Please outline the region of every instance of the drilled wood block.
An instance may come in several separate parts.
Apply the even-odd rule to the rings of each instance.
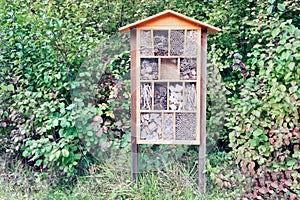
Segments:
[[[141,94],[140,109],[143,110],[151,110],[152,108],[152,87],[151,83],[141,83],[140,94]]]
[[[171,30],[170,33],[170,55],[173,56],[178,56],[183,55],[184,49],[184,41],[185,31],[183,30]]]
[[[140,54],[143,56],[152,56],[152,43],[151,34],[151,30],[141,30],[140,33]]]
[[[184,96],[184,109],[188,111],[196,111],[197,105],[197,98],[196,83],[187,83],[189,82],[185,83]]]
[[[166,110],[167,108],[167,83],[154,83],[154,110]]]
[[[155,141],[163,139],[162,138],[162,118],[160,113],[142,113],[141,116],[141,122],[140,139],[143,140],[151,140]]]
[[[176,113],[176,140],[196,140],[196,114],[194,113]]]
[[[158,78],[158,59],[154,58],[142,58],[141,61],[141,65],[140,76],[141,80],[157,80]]]

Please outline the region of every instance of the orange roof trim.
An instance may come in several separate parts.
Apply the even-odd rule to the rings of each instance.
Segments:
[[[120,32],[124,33],[130,31],[130,29],[137,27],[150,21],[156,19],[154,18],[158,18],[169,15],[173,15],[173,16],[181,18],[181,19],[189,22],[199,26],[207,28],[207,29],[209,32],[214,34],[222,30],[218,28],[208,24],[194,19],[186,16],[174,11],[170,10],[166,10],[155,15],[149,17],[142,20],[137,21],[133,23],[120,28],[119,29]]]

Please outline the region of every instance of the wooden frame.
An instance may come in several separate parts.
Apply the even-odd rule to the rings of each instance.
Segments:
[[[132,179],[137,182],[138,164],[138,144],[178,144],[199,145],[199,162],[198,166],[199,178],[199,189],[205,192],[206,187],[205,180],[205,175],[203,171],[205,168],[206,144],[206,75],[207,35],[207,31],[213,33],[217,33],[220,29],[170,10],[167,10],[155,15],[120,28],[120,32],[126,32],[130,30],[131,40],[130,38],[131,50],[131,92],[132,96],[131,107],[131,121],[132,125],[131,129],[132,157]],[[178,139],[176,126],[177,118],[181,114],[195,114],[196,126],[195,131],[197,136],[193,139]],[[160,126],[161,135],[157,132],[157,138],[149,140],[141,139],[141,118],[142,114],[156,116],[156,121],[161,122]],[[171,30],[184,30],[183,55],[171,55]],[[181,79],[181,63],[185,58],[192,59],[196,59],[196,78],[187,80]],[[155,55],[154,32],[157,30],[168,31],[167,52],[162,49],[162,55]],[[182,109],[174,110],[170,108],[170,91],[171,85],[178,84],[182,86],[182,92],[179,90],[180,95],[182,95]],[[151,61],[148,59],[157,59],[157,72],[149,79],[145,78],[141,79],[141,59]],[[141,55],[140,46],[141,39],[140,34],[140,30],[149,30],[151,43],[151,55]],[[189,30],[194,30],[198,32],[197,41],[197,51],[195,55],[186,55],[187,49],[187,36]],[[196,105],[195,110],[186,109],[185,106],[189,100],[185,99],[186,86],[190,83],[195,85],[196,99]],[[163,96],[166,100],[165,107],[162,109],[155,108],[155,86],[159,84],[167,86]],[[164,124],[165,114],[171,115],[173,129],[173,140],[164,140],[165,136],[165,128]],[[148,106],[141,110],[141,98],[146,98],[141,96],[141,86],[147,82],[147,89],[151,88],[150,91],[146,90],[148,97],[150,96],[152,102],[146,101]],[[168,69],[163,72],[162,66]],[[153,74],[153,66],[149,71]],[[174,59],[175,63],[174,65],[170,59]]]
[[[137,103],[136,112],[137,116],[136,123],[136,130],[137,144],[181,144],[196,145],[200,145],[200,123],[196,123],[196,139],[190,140],[177,140],[175,130],[174,133],[174,140],[142,140],[140,131],[141,123],[141,119],[140,117],[141,113],[158,113],[162,116],[166,113],[173,113],[174,117],[176,113],[196,113],[196,121],[200,122],[200,112],[196,111],[200,109],[200,99],[201,91],[200,87],[201,65],[200,67],[201,59],[201,27],[190,27],[187,29],[180,27],[175,28],[161,27],[158,28],[154,26],[149,28],[148,26],[144,28],[136,28],[136,45],[137,49],[136,54],[136,72],[135,76],[137,81],[136,88],[135,88],[137,97],[141,96],[140,92],[141,84],[146,83],[150,83],[152,86],[152,110],[144,110],[140,108],[141,98],[137,98]],[[197,107],[195,111],[181,110],[169,110],[169,101],[167,101],[167,110],[155,110],[153,105],[154,99],[154,85],[157,83],[165,83],[168,85],[171,83],[182,83],[184,87],[185,83],[196,83],[196,95]],[[180,76],[180,61],[182,58],[195,59],[197,60],[197,78],[194,80],[181,80],[180,77],[174,79],[169,78],[165,79],[161,79],[162,71],[162,59],[177,59],[177,68],[179,76]],[[184,50],[182,55],[174,56],[170,56],[170,30],[184,30],[184,44],[183,46],[185,51],[186,45],[187,31],[197,31],[198,35],[197,42],[197,51],[196,56],[186,55]],[[154,52],[153,39],[153,34],[155,30],[163,30],[168,31],[168,55],[164,56],[155,56],[153,52]],[[158,59],[158,80],[141,80],[141,59],[151,59],[153,58]],[[141,37],[140,35],[141,31],[151,31],[152,49],[151,48],[152,56],[147,56],[141,55],[140,46]],[[174,129],[176,129],[176,120],[174,120]],[[169,90],[167,90],[167,100],[169,96]],[[161,120],[162,127],[163,125],[163,116]],[[164,132],[161,133],[164,135]]]

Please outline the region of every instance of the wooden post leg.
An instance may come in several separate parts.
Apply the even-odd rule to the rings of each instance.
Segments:
[[[198,167],[199,181],[198,185],[199,183],[199,189],[200,191],[205,193],[206,191],[206,177],[204,173],[203,174],[203,170],[205,170],[206,160],[205,162],[206,157],[205,154],[205,150],[202,149],[206,147],[201,146],[203,145],[202,144],[199,146],[199,150]],[[204,152],[204,157],[203,155]]]
[[[131,152],[132,156],[131,175],[133,181],[137,183],[138,165],[138,148],[136,131],[137,127],[137,113],[136,109],[137,105],[136,89],[137,91],[136,74],[136,67],[137,69],[136,62],[136,33],[136,29],[134,28],[130,30],[130,34],[131,62]]]
[[[131,149],[132,159],[131,174],[132,180],[133,182],[137,183],[138,167],[138,145],[136,143],[136,138],[132,138],[132,145]]]
[[[202,172],[205,170],[206,148],[206,80],[207,58],[207,31],[206,29],[202,29],[201,34],[201,83],[200,88],[201,92],[200,99],[200,136],[199,157],[198,169],[199,177],[199,187],[200,191],[205,192],[206,190],[206,177],[204,173]]]

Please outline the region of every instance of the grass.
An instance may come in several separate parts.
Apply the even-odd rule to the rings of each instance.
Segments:
[[[0,200],[27,199],[39,199],[55,200],[60,199],[64,200],[83,199],[90,200],[94,199],[117,200],[127,199],[138,200],[157,200],[180,199],[184,200],[205,199],[233,199],[234,195],[234,191],[222,192],[208,181],[208,192],[202,195],[198,190],[196,181],[197,179],[197,167],[190,168],[179,162],[175,162],[161,170],[140,173],[138,180],[138,185],[131,182],[129,167],[123,163],[118,164],[114,163],[100,164],[92,167],[87,175],[77,177],[75,182],[63,180],[54,172],[42,173],[33,171],[28,168],[18,160],[7,162],[2,155],[0,177]]]

